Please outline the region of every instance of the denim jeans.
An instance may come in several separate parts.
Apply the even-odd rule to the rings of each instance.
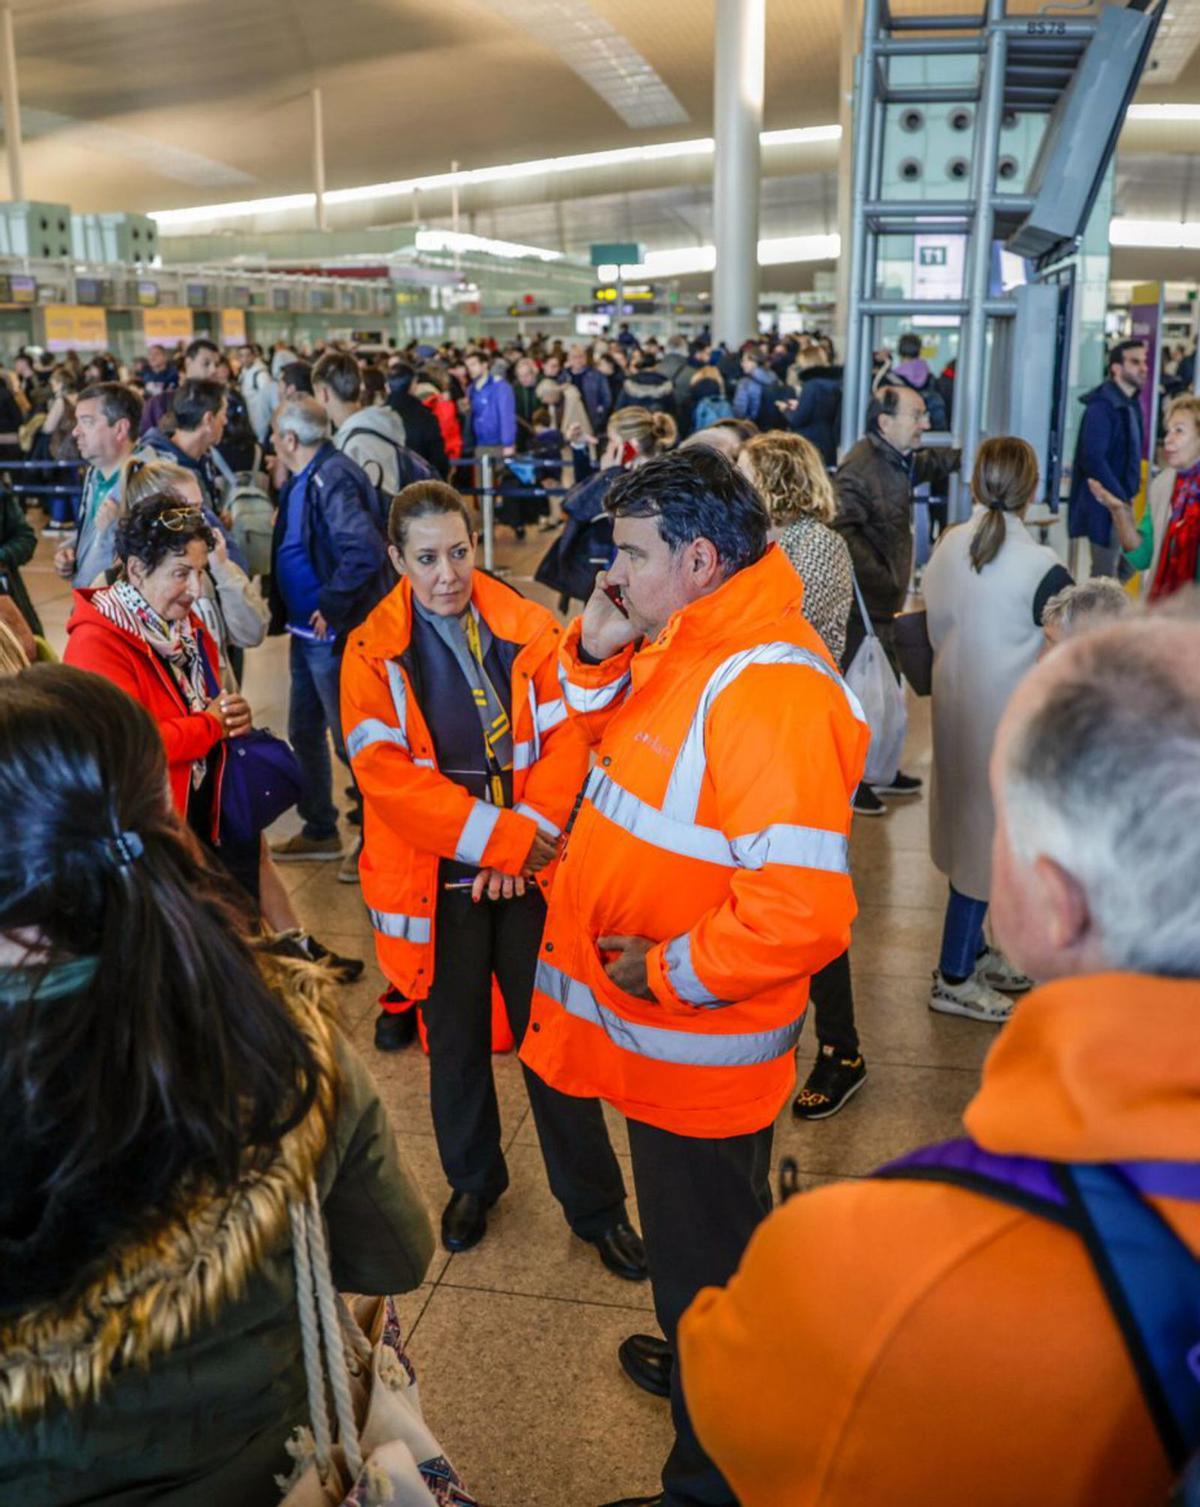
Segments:
[[[301,767],[304,794],[296,806],[304,822],[303,834],[312,840],[336,836],[338,815],[332,796],[332,769],[327,738],[331,735],[338,758],[348,765],[340,724],[339,695],[341,653],[330,644],[308,641],[292,636],[290,646],[289,738]]]
[[[988,906],[986,901],[970,898],[951,887],[946,913],[940,964],[942,974],[951,978],[966,978],[974,972],[978,958],[984,947],[983,927]]]

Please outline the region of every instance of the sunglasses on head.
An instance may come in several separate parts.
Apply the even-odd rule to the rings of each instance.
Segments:
[[[187,507],[179,507],[165,510],[152,521],[153,526],[164,528],[172,532],[183,532],[205,523],[203,515],[198,509]]]

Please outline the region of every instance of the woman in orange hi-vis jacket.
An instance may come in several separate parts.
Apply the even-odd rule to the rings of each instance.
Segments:
[[[607,495],[618,558],[563,641],[559,662],[563,699],[594,744],[595,760],[563,849],[554,882],[522,1059],[549,1083],[568,1092],[604,1098],[625,1114],[658,1321],[670,1345],[679,1319],[700,1287],[727,1281],[767,1207],[772,1127],[795,1084],[794,1048],[804,1019],[810,976],[847,948],[855,906],[847,859],[852,796],[864,766],[869,732],[859,707],[802,611],[803,584],[779,547],[767,543],[767,512],[749,480],[714,450],[701,446],[653,460],[620,478]],[[663,1471],[665,1503],[733,1504],[734,1499],[687,1422],[676,1368],[651,1336],[631,1336],[619,1352],[624,1367],[641,1385],[668,1380],[677,1438]]]
[[[566,715],[555,669],[561,630],[549,612],[474,567],[476,539],[460,494],[443,482],[423,480],[404,489],[393,502],[389,524],[390,556],[403,579],[348,640],[341,677],[342,714],[348,754],[365,804],[361,880],[383,973],[404,995],[421,998],[430,1054],[432,1114],[441,1160],[453,1192],[441,1221],[446,1248],[465,1251],[483,1238],[488,1210],[508,1185],[491,1064],[491,981],[497,978],[517,1043],[524,1038],[545,908],[542,890],[587,764],[586,746]],[[575,1234],[596,1245],[607,1268],[632,1281],[647,1276],[640,1238],[627,1222],[623,1182],[596,1099],[567,1097],[526,1072],[528,1091],[550,1183]]]

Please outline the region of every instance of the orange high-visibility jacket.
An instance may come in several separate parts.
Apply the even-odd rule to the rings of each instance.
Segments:
[[[723,1137],[752,1132],[772,1122],[795,1084],[793,1051],[805,1013],[810,975],[845,949],[856,907],[846,859],[852,795],[863,769],[870,734],[859,707],[801,610],[802,585],[785,556],[773,545],[764,558],[675,615],[655,642],[590,667],[579,659],[580,622],[573,624],[561,646],[560,678],[567,707],[587,728],[597,756],[555,876],[522,1059],[549,1084],[570,1094],[602,1097],[633,1119],[688,1136]],[[596,939],[609,933],[649,938],[648,973],[652,1001],[625,994],[606,975]]]
[[[410,997],[425,998],[432,980],[439,858],[520,873],[539,827],[553,837],[563,828],[587,768],[587,745],[566,714],[555,668],[562,630],[548,611],[492,577],[476,571],[471,604],[497,640],[521,646],[513,662],[511,716],[514,746],[513,809],[500,808],[479,799],[438,771],[430,730],[417,702],[405,658],[411,644],[413,607],[410,583],[402,581],[349,637],[341,674],[341,714],[346,747],[363,800],[362,892],[374,930],[379,967],[394,986]],[[538,881],[549,888],[548,871]]]
[[[933,1181],[853,1180],[797,1196],[760,1225],[727,1288],[702,1290],[678,1326],[678,1362],[689,1414],[701,1442],[744,1507],[1156,1507],[1168,1501],[1171,1470],[1129,1352],[1081,1238],[1071,1230],[971,1189]],[[967,1133],[990,1153],[1074,1163],[1194,1162],[1200,1142],[1200,1062],[1195,1049],[1200,982],[1128,974],[1106,974],[1060,980],[1023,998],[987,1056],[981,1088],[963,1117]],[[1186,1200],[1154,1195],[1149,1201],[1195,1255],[1200,1256],[1200,1207]]]

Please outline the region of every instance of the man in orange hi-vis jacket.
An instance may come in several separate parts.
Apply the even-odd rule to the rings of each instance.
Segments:
[[[606,1100],[625,1114],[657,1317],[670,1347],[679,1318],[700,1287],[727,1281],[769,1204],[768,1179],[773,1122],[795,1086],[794,1047],[803,1023],[810,976],[846,948],[856,907],[846,859],[852,795],[862,772],[869,735],[862,713],[801,610],[802,585],[780,549],[768,545],[768,517],[750,482],[714,451],[699,446],[633,468],[608,494],[618,558],[562,642],[559,675],[564,701],[593,744],[594,764],[567,833],[551,895],[522,1060],[557,1090]],[[635,1335],[622,1346],[622,1364],[642,1385],[655,1368],[672,1397],[677,1439],[663,1470],[663,1496],[666,1507],[733,1503],[734,1497],[692,1433],[669,1351],[656,1357],[653,1339]]]

